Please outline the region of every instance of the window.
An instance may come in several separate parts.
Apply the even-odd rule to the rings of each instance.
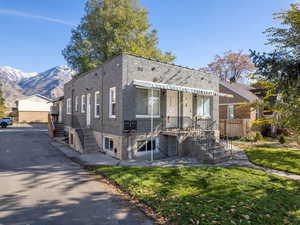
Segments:
[[[116,87],[113,87],[109,89],[109,117],[112,118],[116,118]]]
[[[71,114],[71,98],[68,98],[67,101],[67,114]]]
[[[95,118],[99,118],[100,116],[100,92],[98,91],[96,92],[95,93],[95,100],[94,98],[95,104]]]
[[[85,95],[82,95],[81,98],[81,112],[84,113],[85,113],[86,109]]]
[[[211,97],[203,96],[197,96],[197,115],[203,117],[211,117]]]
[[[107,151],[113,151],[114,145],[113,140],[112,139],[108,137],[104,137],[104,150]]]
[[[75,111],[78,112],[78,96],[76,96],[75,99]]]
[[[156,138],[152,140],[152,144],[151,145],[151,141],[150,139],[144,140],[138,140],[137,143],[137,152],[147,152],[152,150],[156,150],[158,148],[157,144],[158,146],[158,141]]]
[[[136,111],[137,117],[144,117],[151,116],[152,110],[154,116],[159,117],[160,115],[160,90],[155,89],[154,91],[153,89],[153,98],[152,95],[152,91],[151,89],[137,88],[136,97]],[[153,104],[153,109],[152,107]]]
[[[228,105],[227,110],[227,112],[228,116],[227,114],[228,119],[234,119],[235,115],[234,114],[234,105]]]

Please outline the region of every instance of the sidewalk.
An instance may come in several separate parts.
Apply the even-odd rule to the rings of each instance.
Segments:
[[[228,167],[233,166],[244,167],[261,170],[269,174],[276,175],[287,178],[300,181],[300,175],[290,173],[267,168],[255,165],[249,161],[247,156],[243,150],[236,146],[233,147],[233,158],[225,162],[217,164],[204,164],[198,163],[195,159],[187,158],[170,158],[152,161],[130,160],[121,160],[115,159],[109,156],[102,153],[85,154],[81,154],[75,151],[66,145],[55,141],[51,141],[51,144],[63,153],[67,157],[83,166],[98,166],[102,165],[109,166],[138,166],[161,167],[175,167],[180,166],[203,167]]]

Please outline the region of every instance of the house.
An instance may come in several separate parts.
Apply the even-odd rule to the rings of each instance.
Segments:
[[[20,99],[16,101],[18,122],[32,123],[33,122],[48,122],[48,116],[52,103],[50,99],[46,97],[36,94],[37,95],[28,96]]]
[[[249,86],[244,84],[224,81],[220,81],[219,86],[220,92],[232,95],[234,98],[226,98],[220,95],[219,102],[219,112],[220,126],[221,136],[229,136],[233,137],[238,136],[246,136],[249,131],[251,127],[252,122],[261,117],[261,111],[253,107],[249,104],[254,102],[259,101],[259,97],[253,93],[255,89]]]
[[[50,114],[52,117],[53,121],[59,123],[63,123],[63,112],[64,96],[62,96],[57,98],[53,100],[52,99],[52,104],[53,104],[50,108]]]
[[[216,161],[215,156],[219,155],[218,161],[226,158],[218,142],[219,138],[218,124],[219,118],[219,96],[233,97],[219,92],[219,80],[215,75],[202,71],[148,59],[141,57],[123,53],[113,58],[94,70],[75,77],[64,86],[64,104],[63,108],[65,129],[69,134],[69,145],[81,153],[101,151],[120,159],[151,159],[175,156],[189,156],[198,158],[204,161]],[[220,154],[214,154],[215,149]]]
[[[48,133],[50,137],[60,137],[64,138],[65,136],[64,126],[63,119],[63,113],[64,95],[53,100],[52,103],[53,104],[50,108],[49,118],[48,125]]]

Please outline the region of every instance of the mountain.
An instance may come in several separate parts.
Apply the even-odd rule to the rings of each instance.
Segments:
[[[22,70],[15,69],[11,67],[7,66],[2,66],[4,67],[0,67],[0,79],[2,79],[12,81],[17,83],[25,78],[29,78],[37,75],[37,73],[27,73],[20,71]]]
[[[38,94],[51,98],[59,97],[59,96],[63,95],[63,85],[70,80],[75,73],[73,70],[66,66],[57,66],[46,71],[38,74],[35,76],[23,79],[17,84],[22,88],[24,96],[25,95],[29,95]]]
[[[2,84],[3,93],[6,100],[6,105],[9,107],[13,107],[17,99],[23,96],[27,96],[35,94],[40,94],[50,98],[55,98],[63,95],[63,85],[70,80],[75,73],[73,70],[66,66],[58,66],[41,73],[28,73],[6,66],[2,66],[4,67],[0,67],[0,84]]]

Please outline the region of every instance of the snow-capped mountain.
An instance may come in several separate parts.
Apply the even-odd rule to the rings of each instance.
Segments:
[[[58,66],[41,73],[26,73],[20,70],[15,69],[7,66],[2,66],[4,67],[0,67],[0,84],[2,84],[2,87],[7,106],[11,107],[14,106],[15,102],[19,97],[36,94],[40,94],[50,98],[55,98],[63,95],[63,85],[70,80],[75,73],[73,70],[66,66]]]
[[[27,73],[17,69],[15,69],[11,67],[7,66],[2,66],[4,67],[0,67],[0,78],[3,79],[7,79],[14,82],[18,82],[25,78],[29,78],[37,75],[38,74],[34,72],[32,73]]]
[[[73,70],[66,66],[57,66],[46,71],[38,74],[35,76],[28,78],[23,79],[19,82],[19,86],[23,89],[23,94],[27,95],[40,94],[47,97],[54,98],[63,95],[63,85],[70,80],[75,73]]]

